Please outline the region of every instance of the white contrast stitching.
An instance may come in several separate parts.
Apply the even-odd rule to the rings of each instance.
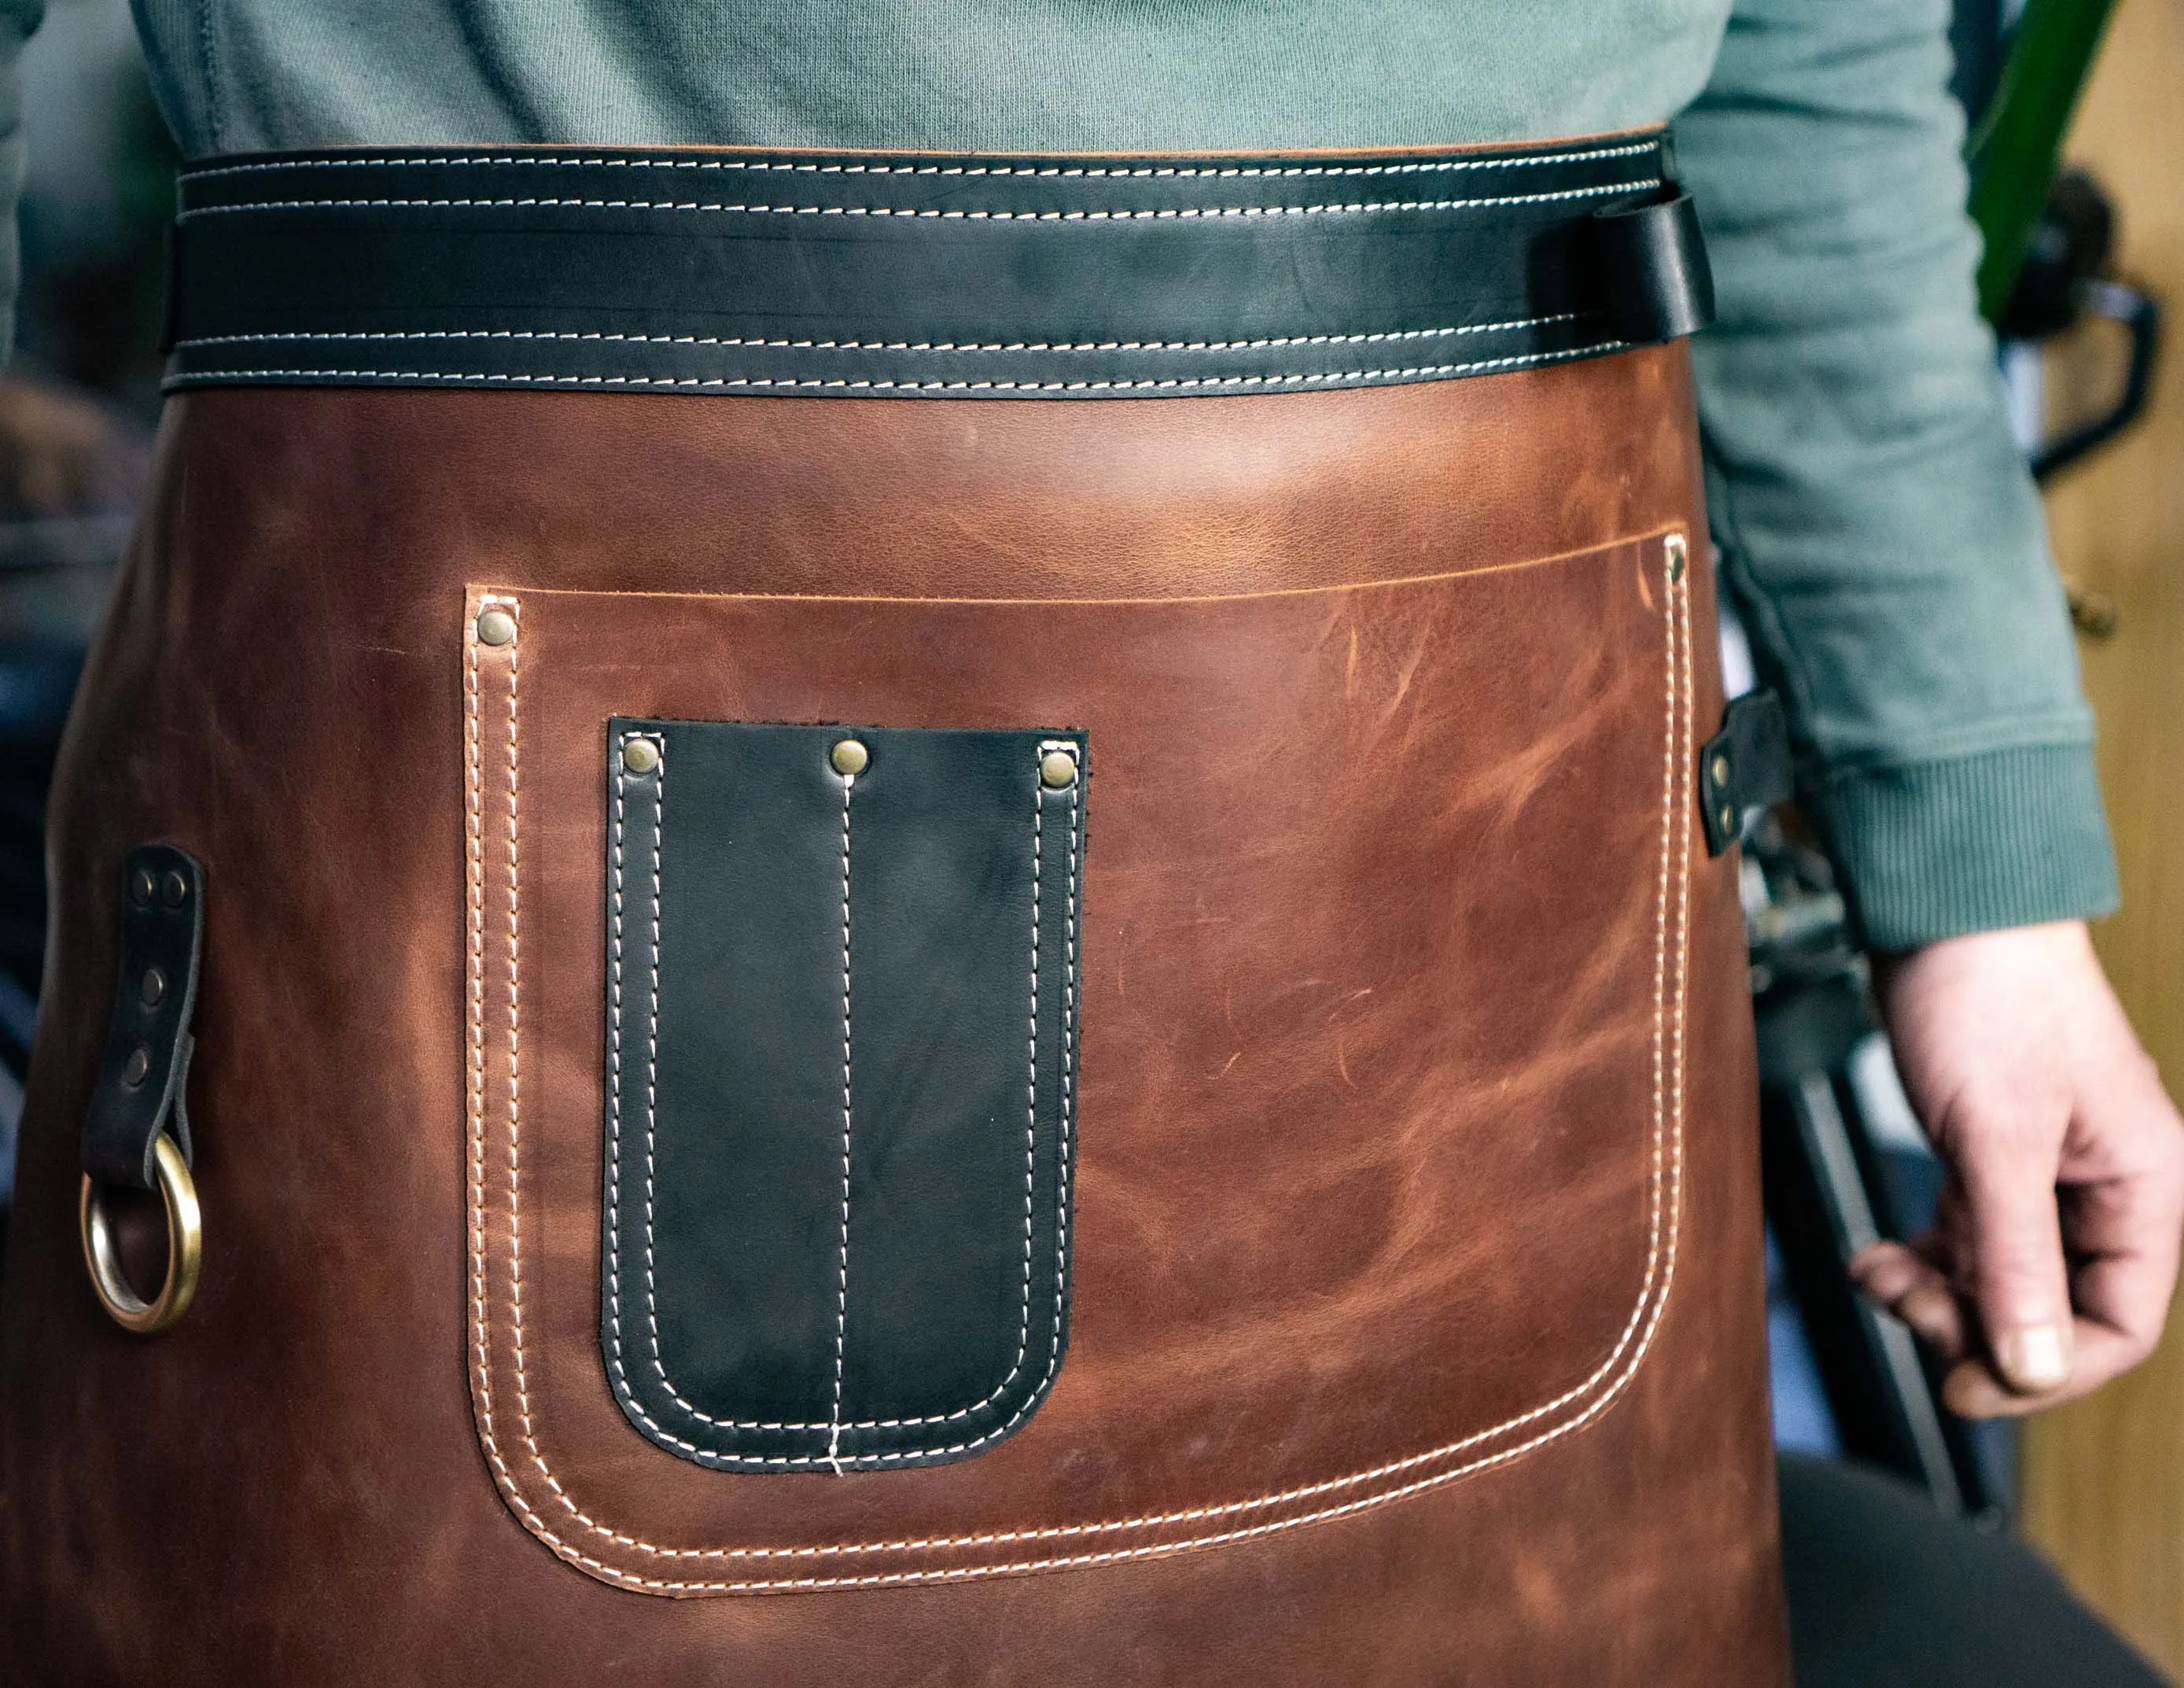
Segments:
[[[616,168],[820,175],[981,178],[1100,179],[1361,177],[1535,167],[1608,160],[1657,152],[1660,142],[1652,140],[1613,147],[1531,156],[1424,160],[1381,164],[1145,166],[933,165],[745,159],[456,154],[401,158],[305,158],[185,170],[187,181],[287,170],[330,169],[395,169],[479,165],[545,168]]]
[[[610,900],[607,1072],[608,1078],[608,1184],[606,1266],[608,1277],[609,1357],[618,1395],[627,1397],[629,1387],[621,1355],[619,1206],[621,1175],[621,1132],[622,1089],[622,1007],[623,1004],[626,795],[629,779],[623,758],[634,733],[626,733],[615,748],[616,760],[613,829],[611,837],[612,888]],[[656,1008],[651,1030],[656,1040]]]
[[[393,331],[257,333],[200,337],[176,342],[176,350],[228,344],[314,342],[363,343],[468,341],[503,341],[677,345],[750,348],[950,354],[1254,350],[1312,345],[1390,343],[1515,331],[1576,321],[1581,313],[1562,312],[1498,322],[1401,331],[1271,337],[1245,340],[1049,342],[962,343],[942,341],[875,342],[850,339],[801,339],[583,331]]]
[[[1056,1308],[1050,1329],[1050,1378],[1059,1365],[1069,1237],[1073,1216],[1071,1201],[1072,1150],[1073,1141],[1073,1072],[1077,1010],[1077,934],[1079,838],[1081,827],[1081,799],[1085,777],[1079,745],[1074,740],[1054,740],[1040,744],[1041,757],[1050,749],[1062,749],[1078,766],[1071,787],[1067,850],[1069,894],[1065,902],[1061,1127],[1061,1138],[1057,1173],[1059,1211],[1056,1244]],[[1039,945],[1034,922],[1034,975]],[[1026,1242],[1028,1252],[1031,1242],[1028,1223]],[[1036,989],[1034,985],[1034,1039],[1036,1019]],[[1043,818],[1044,794],[1038,797]]]
[[[1625,348],[1624,342],[1609,340],[1593,346],[1473,361],[1408,367],[1233,376],[1054,382],[656,377],[473,373],[358,369],[256,369],[185,371],[168,376],[169,388],[226,382],[295,379],[376,380],[430,385],[526,385],[559,389],[621,388],[641,389],[1035,392],[1184,391],[1298,386],[1305,383],[1427,379],[1550,364],[1600,355]]]
[[[508,688],[508,821],[507,859],[508,978],[509,1221],[510,1244],[510,1299],[515,1333],[515,1355],[519,1418],[527,1445],[541,1473],[551,1478],[536,1442],[528,1396],[526,1357],[524,1344],[519,1181],[520,1149],[520,1048],[519,662],[518,639],[511,638],[506,645]],[[520,630],[520,605],[510,599],[504,606]]]
[[[472,1343],[479,1407],[477,1418],[487,1453],[505,1490],[513,1490],[513,1481],[501,1461],[493,1429],[485,1234],[483,1222],[485,1056],[482,780],[480,772],[477,643],[471,618],[491,600],[481,598],[476,611],[466,610],[464,633],[466,706],[465,734],[465,794],[466,915],[471,1033],[468,1046],[471,1155],[470,1158]]]
[[[1084,222],[1304,216],[1346,214],[1409,213],[1563,202],[1634,192],[1662,186],[1655,177],[1537,193],[1413,201],[1359,201],[1301,205],[1183,207],[1031,210],[865,206],[788,205],[757,203],[537,197],[480,198],[340,198],[247,202],[197,207],[181,212],[178,221],[220,215],[314,209],[571,209],[737,214],[900,218],[923,220]]]
[[[1590,1377],[1552,1401],[1456,1442],[1357,1473],[1250,1499],[1119,1520],[946,1537],[789,1547],[666,1549],[598,1524],[574,1505],[549,1471],[547,1479],[564,1508],[582,1525],[610,1542],[665,1559],[791,1560],[1067,1539],[1234,1516],[1373,1481],[1474,1448],[1580,1400],[1607,1376],[1636,1334],[1636,1345],[1621,1373],[1572,1417],[1519,1443],[1397,1486],[1292,1517],[1138,1546],[989,1564],[855,1575],[705,1581],[644,1578],[590,1556],[556,1535],[526,1502],[499,1457],[489,1427],[482,1427],[490,1458],[518,1514],[562,1557],[620,1585],[664,1593],[717,1593],[961,1581],[1034,1570],[1069,1568],[1145,1558],[1244,1540],[1364,1511],[1509,1462],[1576,1431],[1607,1409],[1629,1385],[1650,1349],[1667,1304],[1679,1252],[1682,1173],[1683,1031],[1686,981],[1689,823],[1676,830],[1679,753],[1690,738],[1693,691],[1685,657],[1690,643],[1687,588],[1668,579],[1664,593],[1666,706],[1661,881],[1657,895],[1654,1122],[1647,1259],[1641,1294],[1614,1346]],[[1674,1080],[1663,1092],[1671,960],[1674,965]],[[1678,884],[1675,944],[1671,950],[1667,895],[1672,865]],[[1667,1201],[1663,1201],[1663,1136],[1670,1138]],[[525,1414],[525,1435],[542,1472],[547,1471]],[[521,1387],[521,1334],[518,1331],[518,1380]],[[1661,1249],[1664,1205],[1668,1245]]]
[[[850,1227],[853,1043],[852,1037],[851,816],[855,774],[842,775],[841,858],[842,870],[842,1177],[837,1312],[827,1462],[839,1476],[838,1451],[843,1376],[846,1343],[846,1307]]]

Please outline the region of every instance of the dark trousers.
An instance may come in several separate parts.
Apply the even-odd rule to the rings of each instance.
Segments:
[[[1783,1455],[1779,1462],[1785,1561],[1797,1688],[2159,1688],[2164,1680],[2070,1593],[2056,1574],[2029,1548],[1941,1514],[1917,1490],[1868,1468],[1805,1456]]]

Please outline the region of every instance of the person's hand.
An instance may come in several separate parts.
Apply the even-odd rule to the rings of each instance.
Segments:
[[[2159,1335],[2176,1278],[2184,1211],[2184,1127],[2107,983],[2082,922],[2063,922],[1951,939],[1878,963],[1875,984],[1907,1093],[1947,1171],[1935,1225],[1907,1246],[1884,1241],[1859,1252],[1850,1269],[1867,1293],[1904,1320],[1949,1366],[1943,1396],[1953,1411],[1974,1418],[2027,1412],[2086,1394],[2144,1359]]]

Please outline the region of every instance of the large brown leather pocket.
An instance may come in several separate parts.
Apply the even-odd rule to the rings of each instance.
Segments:
[[[472,1389],[482,1443],[509,1504],[554,1552],[610,1582],[671,1595],[870,1585],[1092,1564],[1225,1543],[1357,1512],[1552,1448],[1612,1407],[1646,1357],[1674,1273],[1680,1194],[1692,660],[1682,536],[1670,534],[1500,570],[1253,597],[1086,601],[879,600],[482,589],[465,625]],[[601,764],[616,717],[1000,729],[1066,721],[1097,745],[1096,823],[1085,844],[1070,1355],[1035,1419],[975,1459],[937,1468],[769,1474],[704,1469],[644,1440],[618,1408],[600,1353],[606,942],[599,875],[610,823]],[[475,636],[486,609],[510,618],[501,643]]]

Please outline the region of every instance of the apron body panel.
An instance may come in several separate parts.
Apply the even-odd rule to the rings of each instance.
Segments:
[[[169,407],[154,496],[70,724],[53,809],[54,928],[0,1325],[0,1680],[579,1682],[623,1669],[670,1680],[1573,1683],[1784,1680],[1765,1377],[1753,1066],[1734,861],[1705,854],[1691,764],[1722,710],[1686,357],[1670,345],[1377,389],[1073,404],[510,391],[192,390]],[[1050,1373],[1002,1433],[914,1468],[792,1439],[783,1469],[755,1469],[671,1377],[674,1331],[648,1347],[612,1272],[638,1139],[634,1044],[610,1012],[640,954],[610,891],[634,844],[609,722],[663,723],[662,812],[676,804],[686,723],[864,724],[883,763],[894,730],[1073,734],[1081,811],[1041,807],[1048,1060],[1067,1037],[1070,1095],[1039,1176],[1062,1210]],[[149,1346],[109,1323],[86,1286],[73,1230],[76,1139],[113,987],[115,877],[135,844],[178,843],[205,866],[207,928],[191,1092],[208,1256],[197,1305]],[[616,1396],[609,1327],[629,1308],[629,1362],[661,1378]],[[660,822],[649,860],[698,867]]]

